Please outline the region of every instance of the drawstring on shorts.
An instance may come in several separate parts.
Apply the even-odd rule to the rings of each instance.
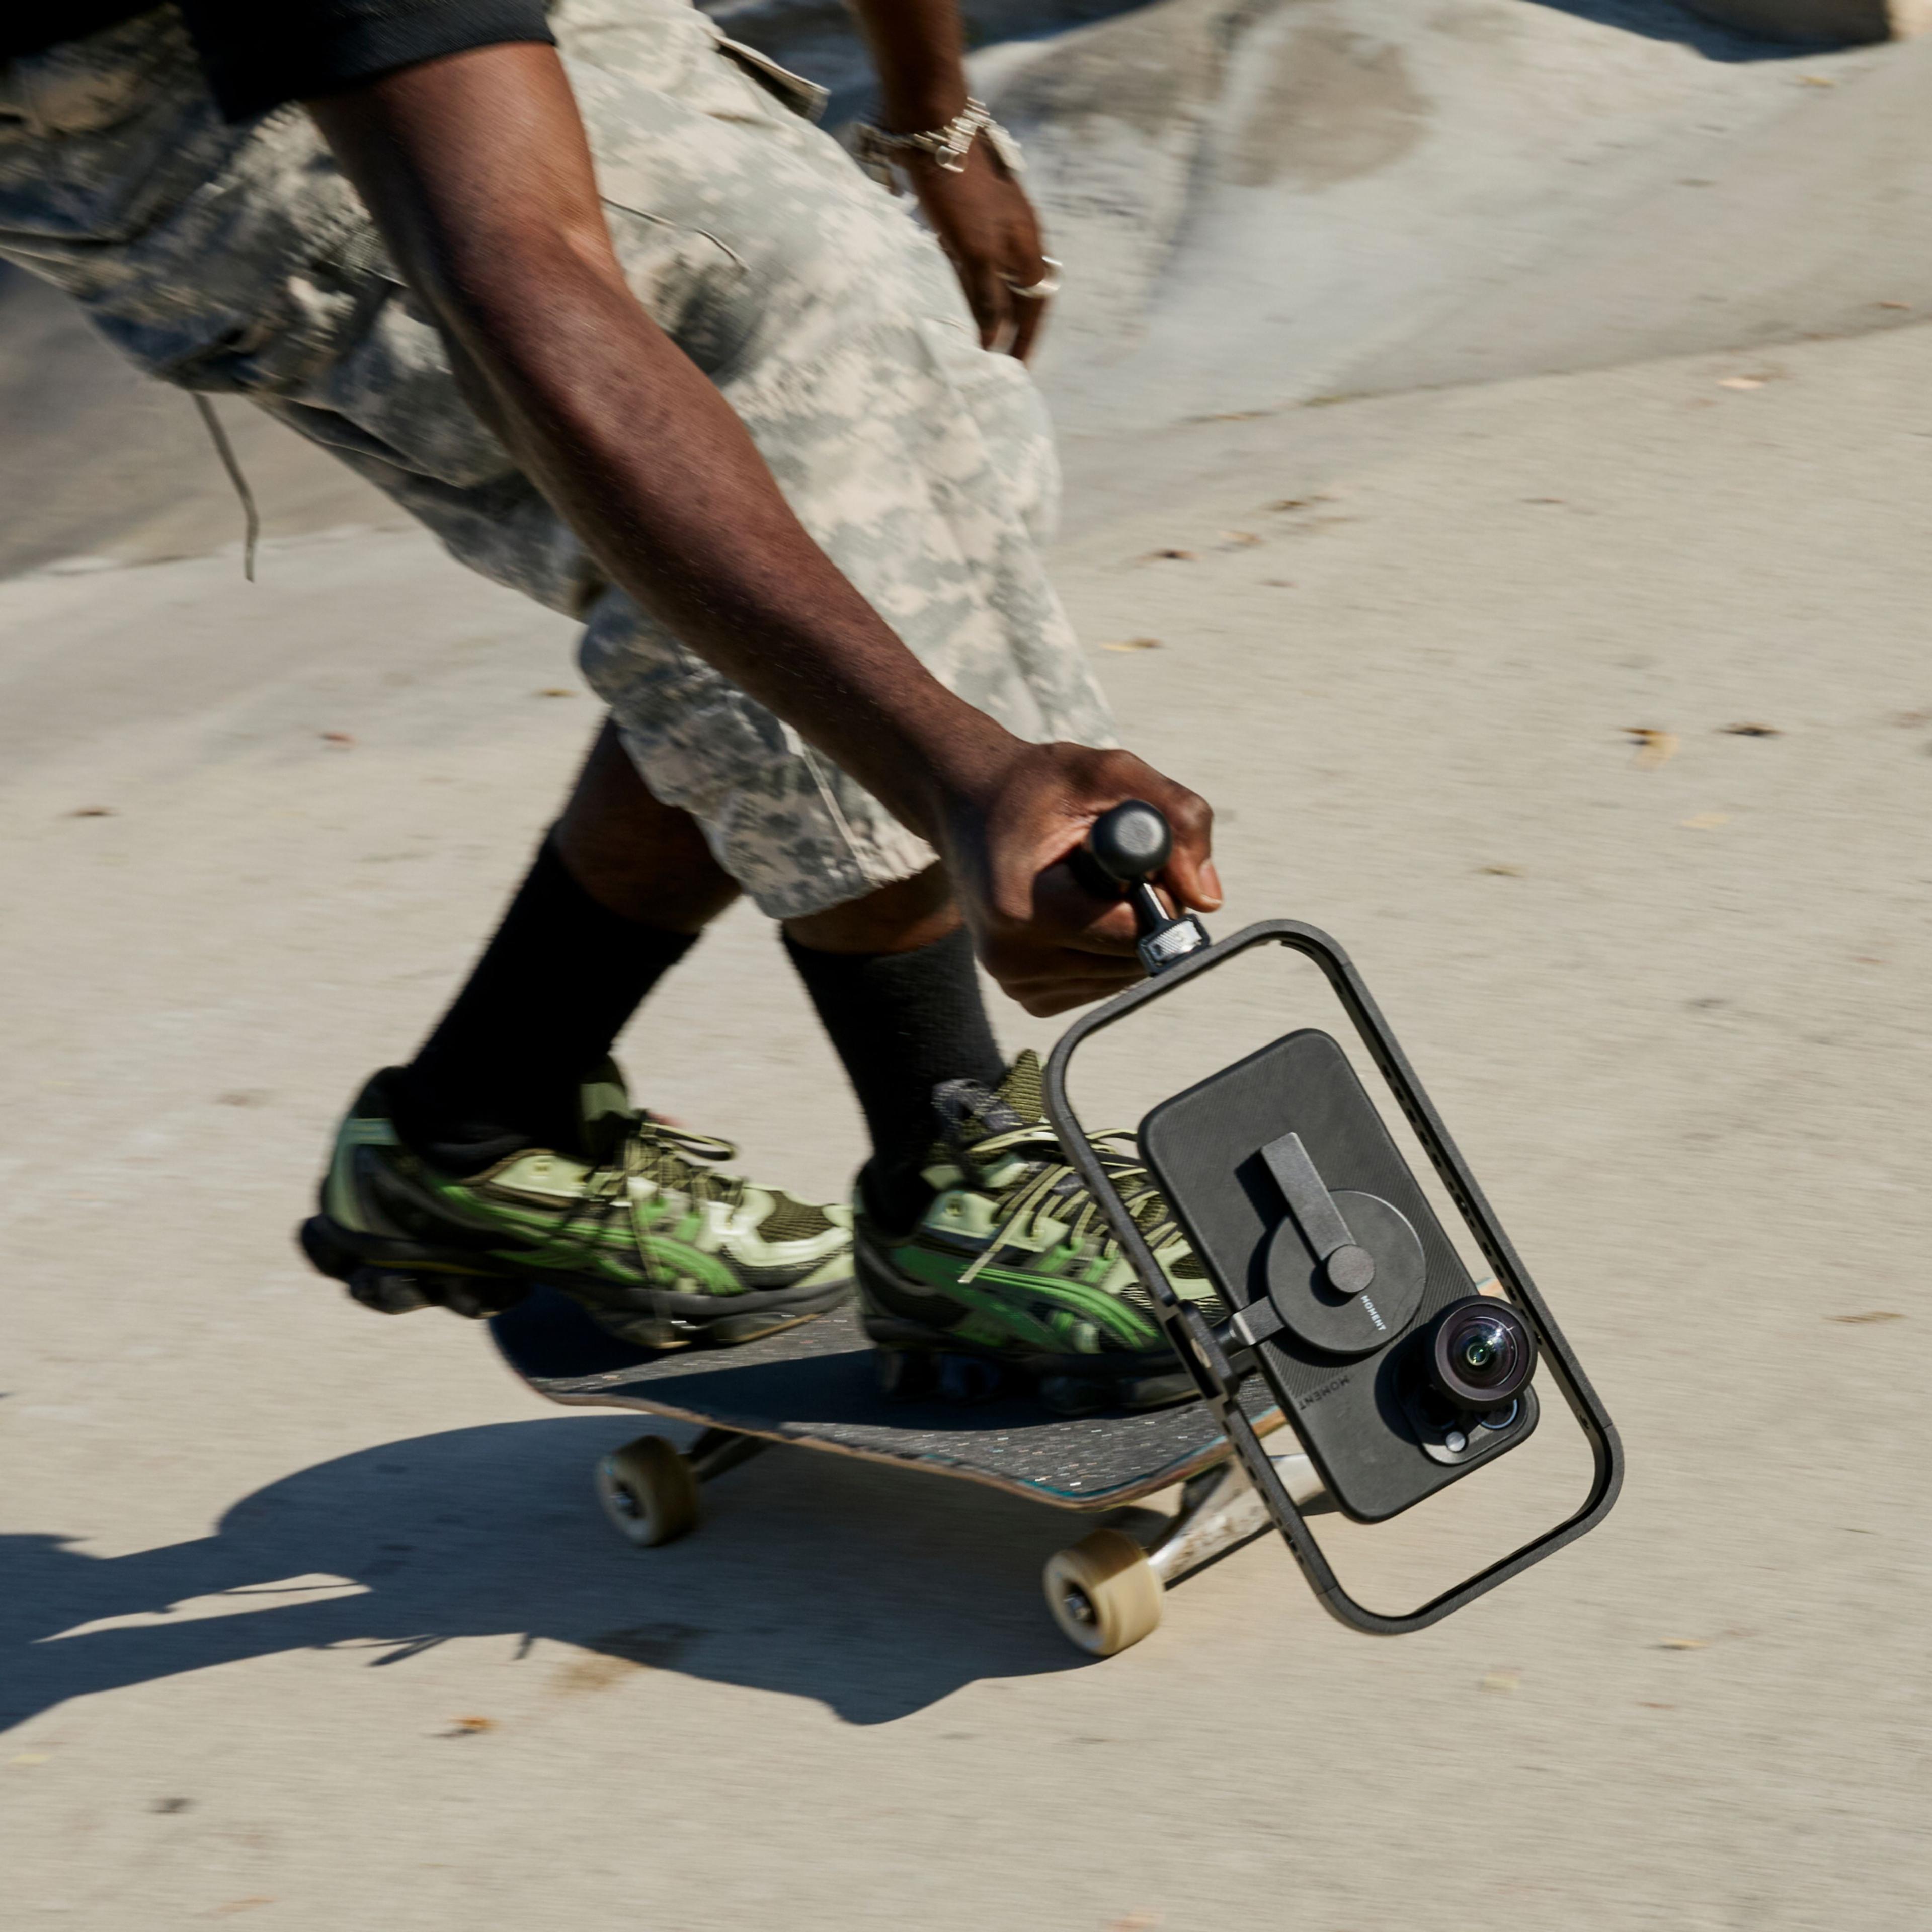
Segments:
[[[254,581],[256,556],[260,526],[256,504],[228,436],[209,398],[196,392],[190,396],[210,436],[219,458],[239,498],[244,514],[244,570],[247,581]]]

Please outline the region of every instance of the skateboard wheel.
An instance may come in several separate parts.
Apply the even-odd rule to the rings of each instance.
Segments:
[[[685,1457],[665,1438],[647,1434],[601,1460],[596,1471],[596,1485],[599,1500],[608,1518],[626,1539],[640,1547],[656,1546],[682,1536],[695,1526],[700,1509],[698,1478]]]
[[[910,1400],[931,1394],[937,1375],[931,1355],[918,1352],[875,1346],[874,1363],[877,1384],[881,1394],[889,1400]]]
[[[1048,1607],[1060,1629],[1079,1649],[1098,1658],[1113,1655],[1149,1636],[1160,1623],[1163,1606],[1162,1586],[1140,1544],[1122,1531],[1102,1528],[1048,1559],[1043,1580]]]

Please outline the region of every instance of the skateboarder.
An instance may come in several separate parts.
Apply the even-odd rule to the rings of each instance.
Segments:
[[[1203,802],[1112,745],[1106,710],[1042,570],[1056,481],[1044,412],[1022,366],[1057,281],[1002,134],[966,93],[954,0],[856,0],[880,68],[885,158],[930,231],[800,113],[811,92],[678,0],[184,1],[178,9],[79,0],[22,11],[0,28],[0,253],[64,288],[137,364],[188,389],[243,394],[387,490],[466,564],[584,622],[581,665],[610,712],[570,798],[470,980],[412,1062],[370,1078],[343,1124],[308,1242],[312,1258],[378,1306],[490,1306],[532,1274],[568,1288],[616,1330],[648,1342],[742,1340],[829,1306],[853,1277],[854,1216],[727,1170],[731,1148],[632,1108],[608,1054],[647,992],[742,891],[772,918],[850,1076],[872,1134],[856,1213],[872,1314],[894,1334],[1134,1377],[1172,1364],[1040,1118],[1035,1070],[1004,1067],[980,1002],[974,955],[1033,1013],[1056,1013],[1138,977],[1126,909],[1088,896],[1063,861],[1100,811],[1134,795],[1161,806],[1178,832],[1166,889],[1193,907],[1218,904]],[[1168,1264],[1198,1295],[1199,1273],[1143,1182],[1140,1209]]]

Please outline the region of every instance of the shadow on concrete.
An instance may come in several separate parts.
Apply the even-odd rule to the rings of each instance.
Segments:
[[[1082,1519],[956,1482],[927,1481],[824,1454],[778,1450],[707,1487],[708,1520],[692,1538],[658,1550],[633,1551],[602,1520],[590,1490],[595,1458],[636,1432],[634,1418],[599,1417],[499,1424],[406,1440],[302,1470],[237,1502],[209,1537],[121,1556],[95,1557],[58,1535],[0,1536],[0,1728],[68,1700],[249,1658],[298,1650],[343,1651],[369,1667],[392,1667],[453,1638],[500,1638],[524,1664],[580,1690],[652,1668],[819,1700],[857,1725],[888,1722],[930,1705],[976,1679],[1060,1671],[1082,1662],[1050,1624],[1037,1582],[1046,1554],[1084,1532]],[[363,1586],[364,1594],[327,1595],[332,1577]]]
[[[1708,59],[1723,63],[1816,58],[1821,53],[1842,50],[1828,42],[1796,43],[1762,38],[1710,21],[1674,0],[1537,0],[1535,3],[1648,38],[1682,44]]]

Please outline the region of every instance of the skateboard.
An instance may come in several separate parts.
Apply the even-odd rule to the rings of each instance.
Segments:
[[[1090,1655],[1112,1655],[1158,1627],[1166,1588],[1270,1527],[1270,1514],[1208,1407],[1198,1400],[1155,1411],[1063,1417],[1016,1396],[970,1402],[888,1395],[855,1310],[846,1306],[773,1335],[731,1348],[648,1352],[608,1335],[560,1292],[540,1287],[488,1323],[493,1341],[512,1372],[539,1396],[564,1406],[624,1408],[696,1426],[700,1435],[683,1450],[660,1434],[646,1434],[599,1460],[594,1477],[602,1507],[621,1534],[638,1546],[661,1546],[692,1531],[700,1516],[700,1486],[777,1444],[963,1480],[1071,1511],[1104,1514],[1178,1488],[1178,1507],[1150,1544],[1114,1524],[1098,1528],[1048,1560],[1043,1580],[1048,1609],[1064,1634]],[[1324,1507],[1321,1482],[1299,1448],[1268,1456],[1278,1478],[1306,1514]],[[1244,1409],[1256,1439],[1274,1435],[1282,1412],[1257,1384]]]

